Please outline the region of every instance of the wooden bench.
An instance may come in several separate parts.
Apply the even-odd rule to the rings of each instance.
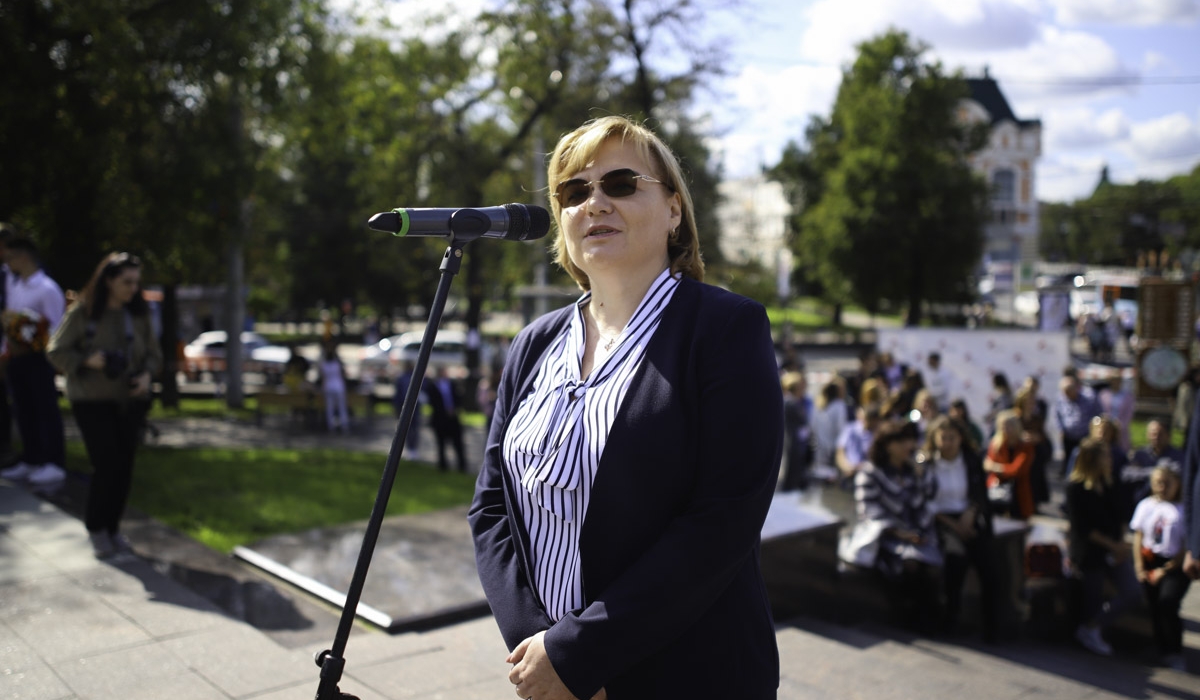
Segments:
[[[288,414],[290,422],[299,418],[306,429],[318,429],[324,424],[325,408],[323,393],[305,391],[289,392],[263,391],[256,395],[255,419],[258,426],[263,426],[263,416],[269,412],[281,412]],[[365,425],[369,427],[373,422],[375,396],[356,392],[347,394],[346,398],[348,411],[351,416],[365,416]]]

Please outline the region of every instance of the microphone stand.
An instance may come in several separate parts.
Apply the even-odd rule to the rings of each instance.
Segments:
[[[344,653],[368,570],[378,538],[400,460],[417,403],[432,348],[446,303],[453,278],[460,270],[465,245],[479,235],[468,234],[461,237],[453,236],[439,267],[441,274],[410,382],[406,392],[401,412],[386,462],[380,486],[365,533],[332,647],[315,655],[314,660],[321,670],[316,700],[359,700],[356,696],[340,692],[338,685],[345,665]]]

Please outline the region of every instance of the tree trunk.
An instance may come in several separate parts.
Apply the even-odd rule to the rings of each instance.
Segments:
[[[163,284],[163,298],[161,304],[161,333],[160,344],[164,362],[161,380],[160,402],[164,408],[178,408],[180,403],[180,394],[176,374],[178,367],[179,320],[177,302],[177,285],[173,283]]]
[[[913,261],[913,267],[909,284],[909,292],[908,307],[905,325],[909,327],[918,327],[922,320],[922,311],[923,293],[922,289],[923,275],[922,257],[919,250],[914,250]]]

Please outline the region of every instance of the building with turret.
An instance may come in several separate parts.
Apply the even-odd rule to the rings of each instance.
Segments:
[[[985,228],[984,267],[994,275],[998,290],[1008,285],[1010,289],[1031,281],[1033,265],[1038,259],[1039,221],[1035,174],[1037,160],[1041,154],[1041,121],[1037,119],[1019,119],[1014,113],[997,83],[985,68],[983,77],[967,79],[970,95],[958,108],[958,117],[968,123],[987,123],[990,127],[990,137],[987,145],[971,157],[971,164],[989,183],[991,191],[991,217]]]

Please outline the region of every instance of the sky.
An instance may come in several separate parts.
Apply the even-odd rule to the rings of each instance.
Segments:
[[[986,66],[1020,119],[1040,119],[1042,124],[1042,154],[1036,173],[1037,196],[1044,201],[1070,201],[1090,195],[1105,164],[1113,182],[1125,183],[1186,173],[1200,163],[1200,0],[742,0],[741,10],[731,14],[711,13],[706,24],[721,29],[730,58],[727,77],[697,107],[713,117],[714,143],[728,177],[747,176],[777,161],[788,140],[800,140],[811,115],[829,116],[843,69],[853,61],[856,45],[895,26],[931,46],[929,55],[949,70],[962,69],[968,77],[981,77]]]
[[[929,56],[951,71],[961,69],[967,77],[979,77],[987,67],[1019,119],[1039,119],[1042,124],[1042,155],[1036,171],[1037,197],[1044,201],[1070,201],[1090,195],[1105,165],[1113,182],[1126,183],[1190,172],[1200,161],[1200,0],[698,0],[697,6],[711,8],[733,1],[734,11],[706,10],[696,33],[723,44],[728,52],[727,76],[700,93],[696,114],[712,121],[712,146],[729,178],[749,176],[777,162],[788,140],[801,140],[811,115],[829,115],[844,68],[854,60],[856,45],[895,26],[930,46]],[[407,18],[453,5],[463,18],[504,0],[330,0],[334,7],[385,12],[403,26]],[[650,60],[669,66],[678,56],[650,54]],[[673,0],[639,0],[649,6]]]

